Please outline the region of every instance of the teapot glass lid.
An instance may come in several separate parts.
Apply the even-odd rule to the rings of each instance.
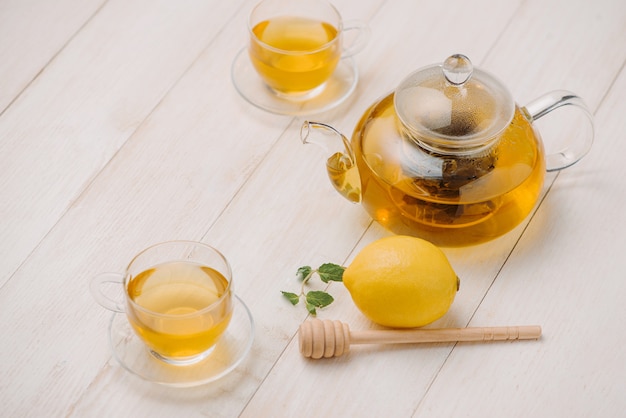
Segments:
[[[512,120],[515,109],[515,104],[508,90],[495,78],[482,70],[474,68],[470,60],[464,55],[456,54],[447,58],[443,64],[426,67],[411,74],[402,82],[395,92],[394,105],[398,116],[408,134],[415,139],[435,149],[453,152],[467,150],[486,145],[504,129]]]

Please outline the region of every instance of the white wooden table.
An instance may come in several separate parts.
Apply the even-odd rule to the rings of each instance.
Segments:
[[[361,79],[353,95],[342,105],[315,118],[350,134],[362,113],[376,99],[392,90],[409,72],[460,51],[502,80],[521,105],[552,89],[570,89],[584,98],[595,116],[596,140],[590,153],[577,165],[547,178],[542,199],[526,222],[504,237],[478,246],[444,250],[463,282],[451,311],[430,327],[453,327],[540,324],[545,335],[538,341],[482,344],[474,343],[354,347],[349,355],[325,361],[304,360],[298,352],[296,330],[308,316],[302,306],[292,307],[279,292],[299,287],[293,273],[301,266],[333,262],[346,265],[363,245],[388,234],[360,208],[343,200],[327,181],[321,153],[299,141],[301,118],[267,113],[243,101],[231,83],[231,63],[246,41],[246,16],[255,1],[185,0],[0,0],[0,355],[0,417],[42,416],[381,417],[620,417],[626,409],[626,179],[626,3],[622,0],[431,1],[335,0],[344,18],[367,20],[373,35],[365,50],[355,58]],[[151,244],[172,239],[202,240],[219,248],[232,263],[237,293],[254,315],[255,339],[250,353],[232,373],[214,383],[190,388],[174,388],[143,381],[122,368],[112,355],[107,336],[111,314],[96,303],[89,292],[89,280],[100,272],[122,269],[133,254]],[[336,302],[318,313],[318,317],[346,320],[353,329],[374,328],[356,309],[341,282],[329,285]]]

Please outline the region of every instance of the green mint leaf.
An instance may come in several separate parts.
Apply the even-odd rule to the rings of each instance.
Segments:
[[[308,312],[314,316],[316,316],[316,309],[315,305],[310,304],[310,303],[305,301],[306,309],[307,307]]]
[[[284,297],[292,303],[292,305],[297,305],[299,302],[300,298],[297,294],[289,292],[281,291]]]
[[[336,264],[330,263],[325,263],[318,268],[318,273],[322,281],[326,283],[330,281],[335,281],[342,282],[343,274],[345,270],[345,267]]]
[[[281,291],[282,295],[293,305],[297,305],[304,296],[304,303],[307,310],[311,315],[316,316],[316,308],[322,308],[331,304],[335,300],[331,295],[324,291],[310,291],[304,295],[304,289],[308,282],[316,273],[325,284],[331,281],[343,281],[343,275],[345,268],[339,265],[331,263],[326,263],[321,265],[317,270],[309,266],[303,266],[297,269],[297,277],[302,281],[300,294],[289,292]]]
[[[306,295],[306,303],[314,306],[320,308],[330,305],[335,299],[329,294],[323,291],[309,291]]]
[[[300,280],[303,280],[309,276],[312,272],[312,268],[309,266],[302,266],[297,270],[297,274]]]

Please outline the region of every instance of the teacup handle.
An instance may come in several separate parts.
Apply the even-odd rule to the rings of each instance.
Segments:
[[[120,313],[125,312],[124,305],[124,301],[120,301],[113,298],[104,292],[104,287],[111,284],[123,286],[124,280],[124,275],[117,273],[101,273],[93,278],[90,283],[90,290],[94,298],[100,305],[109,310]]]
[[[342,32],[356,31],[356,34],[349,46],[343,48],[342,54],[342,58],[348,58],[362,51],[369,41],[370,35],[370,29],[366,22],[355,20],[343,21],[343,25]]]
[[[574,164],[587,154],[593,142],[594,136],[594,126],[592,114],[582,99],[572,92],[565,90],[556,90],[543,95],[526,105],[525,109],[532,122],[563,106],[573,106],[581,110],[588,120],[590,127],[589,133],[577,136],[577,141],[571,144],[566,148],[555,153],[546,155],[546,169],[548,172],[561,170]]]

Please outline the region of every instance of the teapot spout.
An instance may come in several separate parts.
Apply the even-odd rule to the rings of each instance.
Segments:
[[[355,154],[349,141],[345,136],[329,125],[317,122],[305,121],[301,127],[300,136],[303,143],[308,144],[312,143],[322,147],[330,155],[326,161],[326,167],[329,178],[334,187],[343,197],[352,202],[357,203],[361,202],[361,183],[355,158]]]

